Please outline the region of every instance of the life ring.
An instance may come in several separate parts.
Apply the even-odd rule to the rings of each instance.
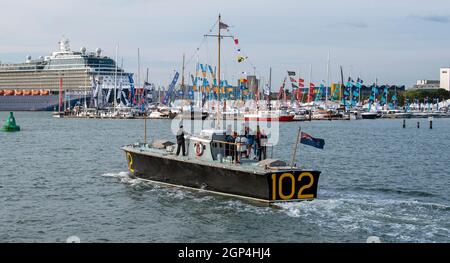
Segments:
[[[196,143],[195,146],[196,155],[199,157],[203,155],[204,147],[202,143]]]

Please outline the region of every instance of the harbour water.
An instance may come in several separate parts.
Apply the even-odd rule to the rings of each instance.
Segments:
[[[128,178],[125,155],[119,147],[142,139],[144,123],[139,120],[113,120],[55,119],[47,112],[26,113],[19,112],[14,115],[22,129],[20,133],[0,133],[0,242],[65,242],[68,236],[78,236],[82,242],[339,242],[365,242],[369,236],[378,236],[384,242],[450,242],[450,236],[450,119],[435,119],[432,130],[428,129],[427,120],[407,120],[407,128],[402,130],[402,120],[321,121],[296,123],[281,123],[281,143],[274,148],[274,155],[289,161],[298,125],[302,126],[303,131],[326,140],[325,151],[300,145],[299,156],[301,165],[322,171],[318,199],[310,202],[284,204],[279,210],[231,198],[171,188],[160,187]],[[175,140],[169,132],[171,123],[167,120],[153,120],[149,122],[149,138],[165,138]],[[0,120],[6,119],[8,113],[0,111]],[[416,128],[417,121],[421,121],[421,129]]]

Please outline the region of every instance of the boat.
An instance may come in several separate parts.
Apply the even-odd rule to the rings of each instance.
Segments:
[[[185,136],[187,156],[176,156],[175,145],[172,141],[157,140],[150,144],[146,143],[147,135],[145,130],[144,143],[130,144],[121,148],[125,153],[129,171],[132,177],[137,179],[171,187],[177,187],[209,193],[214,193],[259,202],[270,205],[286,201],[293,201],[310,200],[317,197],[318,182],[321,172],[316,170],[312,170],[297,168],[293,160],[290,165],[281,160],[275,159],[256,160],[241,158],[236,158],[236,149],[240,149],[242,144],[227,142],[227,131],[215,128],[202,130],[199,134]],[[280,120],[284,115],[277,111],[265,114],[257,113],[256,120]],[[218,24],[218,41],[220,46],[221,36],[220,31],[224,27],[219,14]],[[220,76],[221,68],[219,62],[218,67],[218,75]],[[220,118],[219,116],[215,127],[219,127]],[[216,115],[220,116],[220,106]],[[253,118],[247,115],[247,119]],[[289,115],[291,119],[295,115]],[[300,138],[300,131],[297,142]]]
[[[40,90],[40,95],[42,96],[46,96],[50,95],[50,91],[48,90]]]
[[[250,114],[244,114],[244,120],[247,121],[262,121],[281,122],[290,122],[294,121],[295,115],[292,115],[280,110],[268,111],[269,110],[265,111],[257,111],[256,113]]]
[[[0,130],[6,132],[16,132],[20,131],[20,126],[16,124],[16,121],[14,117],[13,112],[10,112],[10,114],[8,118],[3,125]]]
[[[185,120],[205,120],[207,119],[209,115],[208,112],[207,112],[202,109],[195,106],[184,106],[182,110],[176,117]]]
[[[40,91],[38,90],[32,90],[31,93],[32,96],[39,96],[40,95]]]
[[[382,118],[389,118],[393,119],[406,118],[411,118],[412,114],[408,112],[405,112],[401,110],[383,110],[382,113]]]
[[[362,119],[375,119],[379,117],[379,114],[376,112],[362,112],[361,115]]]
[[[187,145],[187,156],[183,157],[176,156],[174,143],[167,141],[155,141],[152,145],[136,143],[122,148],[126,155],[129,171],[134,178],[167,186],[174,186],[246,199],[268,204],[272,204],[282,201],[293,201],[310,200],[316,198],[320,171],[306,170],[290,166],[280,160],[269,159],[259,162],[255,160],[242,160],[239,165],[226,158],[225,131],[213,130],[203,130],[200,135],[188,138]]]
[[[25,96],[30,96],[32,94],[30,90],[23,90],[22,95]]]
[[[82,99],[88,103],[103,98],[104,100],[97,103],[100,107],[113,101],[112,90],[118,90],[119,95],[117,101],[124,101],[134,86],[132,73],[128,73],[117,66],[115,60],[102,55],[102,49],[97,49],[93,52],[89,52],[83,47],[78,51],[71,50],[69,40],[64,38],[59,43],[59,50],[52,53],[48,56],[42,56],[36,59],[27,56],[23,63],[0,63],[0,90],[4,90],[0,100],[0,111],[10,111],[23,110],[27,111],[42,110],[52,111],[58,108],[61,82],[65,92],[65,104],[74,105]],[[114,83],[121,83],[120,87],[115,87]]]
[[[13,96],[14,94],[14,90],[4,90],[4,96]]]
[[[151,112],[148,117],[150,119],[171,119],[175,118],[177,114],[172,112],[168,107],[160,107],[162,108],[158,108],[152,111]]]
[[[312,115],[311,118],[315,120],[329,120],[337,117],[333,114],[332,110],[328,110],[318,109],[312,111]]]

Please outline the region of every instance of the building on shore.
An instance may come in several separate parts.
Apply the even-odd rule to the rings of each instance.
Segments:
[[[440,87],[440,81],[438,80],[418,80],[416,84],[410,89],[419,89],[424,90],[424,89],[428,90],[433,89],[439,89]]]
[[[440,68],[440,87],[441,89],[445,89],[448,91],[450,91],[450,67]]]

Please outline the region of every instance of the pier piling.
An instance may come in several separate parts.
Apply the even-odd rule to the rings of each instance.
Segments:
[[[406,128],[406,119],[403,119],[403,128]]]
[[[420,122],[417,122],[417,127],[419,130],[420,126]]]
[[[432,129],[433,129],[433,117],[429,117],[429,128]]]

